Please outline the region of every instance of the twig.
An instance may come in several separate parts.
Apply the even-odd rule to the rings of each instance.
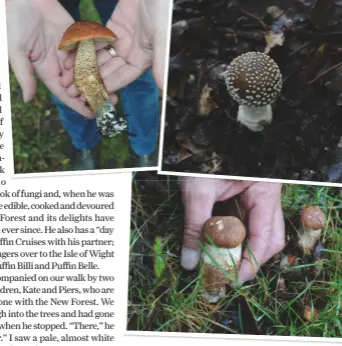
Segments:
[[[269,31],[270,29],[260,18],[255,15],[251,13],[246,11],[240,7],[236,4],[235,5],[237,8],[239,10],[246,15],[251,17],[258,21],[263,27],[266,31]]]
[[[342,65],[342,61],[328,69],[320,74],[308,83],[309,85],[313,83],[320,78],[326,74],[330,72],[338,67]]]

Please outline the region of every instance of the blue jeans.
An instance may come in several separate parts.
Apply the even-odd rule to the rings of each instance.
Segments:
[[[137,137],[129,137],[133,151],[138,155],[148,155],[154,152],[156,148],[156,143],[159,126],[159,117],[160,113],[159,104],[159,91],[153,79],[152,70],[148,70],[138,79],[121,90],[121,97],[124,114],[127,114],[129,132],[137,134]],[[101,137],[97,129],[96,121],[87,119],[64,104],[56,97],[56,96],[52,95],[57,106],[61,120],[66,130],[72,138],[72,142],[75,147],[79,149],[91,149],[100,141]],[[104,25],[109,19],[116,5],[117,1],[109,0],[94,0],[94,3]],[[65,0],[60,2],[77,22],[80,18],[79,11],[79,0]]]

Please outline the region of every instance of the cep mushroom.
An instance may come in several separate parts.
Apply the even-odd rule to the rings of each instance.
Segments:
[[[266,123],[271,123],[272,119],[272,110],[271,105],[276,99],[280,93],[282,88],[282,76],[278,66],[273,59],[266,54],[257,52],[248,52],[234,59],[228,67],[225,73],[225,81],[227,89],[232,98],[239,103],[239,107],[237,120],[254,132],[258,131],[262,131]]]
[[[300,219],[301,225],[299,231],[299,235],[298,244],[303,250],[306,255],[310,255],[313,251],[316,244],[321,237],[322,229],[325,223],[325,215],[323,211],[319,208],[314,206],[307,206],[302,210]]]
[[[114,107],[110,101],[103,81],[98,68],[95,41],[106,41],[112,44],[118,38],[112,31],[98,23],[87,21],[80,21],[72,24],[65,32],[59,45],[58,49],[66,51],[77,49],[74,70],[74,81],[77,88],[81,95],[85,97],[87,103],[94,114],[98,125],[103,135],[107,135],[112,136],[127,129],[127,122],[121,117],[119,117]]]
[[[224,296],[226,289],[226,285],[232,284],[237,278],[238,270],[240,265],[242,253],[242,243],[246,236],[246,229],[238,217],[231,216],[213,217],[207,220],[203,227],[204,243],[204,248],[201,257],[201,268],[203,275],[203,283],[201,291],[203,295],[210,303],[214,303]]]

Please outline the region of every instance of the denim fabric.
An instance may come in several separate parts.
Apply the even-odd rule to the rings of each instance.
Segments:
[[[159,116],[160,112],[159,105],[159,91],[153,79],[152,71],[148,70],[140,78],[121,90],[121,96],[124,113],[128,115],[129,131],[136,134],[138,137],[129,137],[131,142],[131,146],[134,152],[139,155],[147,155],[153,153],[156,147],[157,134],[159,127]],[[61,120],[66,130],[72,138],[72,142],[75,147],[79,149],[91,149],[100,141],[101,137],[97,129],[96,120],[88,120],[62,103],[57,97],[52,96],[58,108]],[[108,21],[117,3],[115,0],[94,0],[94,3],[103,23]],[[79,0],[61,0],[60,2],[76,21],[79,20]]]

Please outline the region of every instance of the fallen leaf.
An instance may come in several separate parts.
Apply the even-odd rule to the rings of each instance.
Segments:
[[[213,152],[211,158],[201,165],[201,171],[204,173],[211,174],[218,173],[222,171],[222,160],[220,156],[218,156],[216,152]]]
[[[303,315],[304,319],[307,321],[311,322],[313,319],[318,317],[319,312],[320,311],[308,305],[307,304],[304,308]]]
[[[201,115],[208,116],[210,113],[212,109],[218,108],[217,104],[214,102],[211,96],[211,93],[213,89],[208,86],[208,84],[206,84],[203,88],[201,94],[199,102],[199,112]]]
[[[178,133],[176,137],[176,139],[179,143],[182,149],[186,149],[188,151],[193,154],[203,154],[205,151],[205,149],[200,148],[194,143],[192,139],[187,136],[186,134],[182,133]]]
[[[321,44],[316,51],[313,57],[308,65],[304,67],[301,73],[300,72],[300,77],[303,82],[308,83],[314,78],[324,62],[325,45]]]
[[[278,286],[277,284],[278,290],[278,295],[280,296],[284,296],[284,295],[286,291],[285,279],[283,277],[279,277],[278,282]]]
[[[269,53],[271,49],[277,46],[283,46],[284,41],[285,39],[284,34],[283,32],[279,33],[274,33],[273,31],[269,31],[265,36],[265,40],[267,44],[265,49],[264,53],[267,54]]]

